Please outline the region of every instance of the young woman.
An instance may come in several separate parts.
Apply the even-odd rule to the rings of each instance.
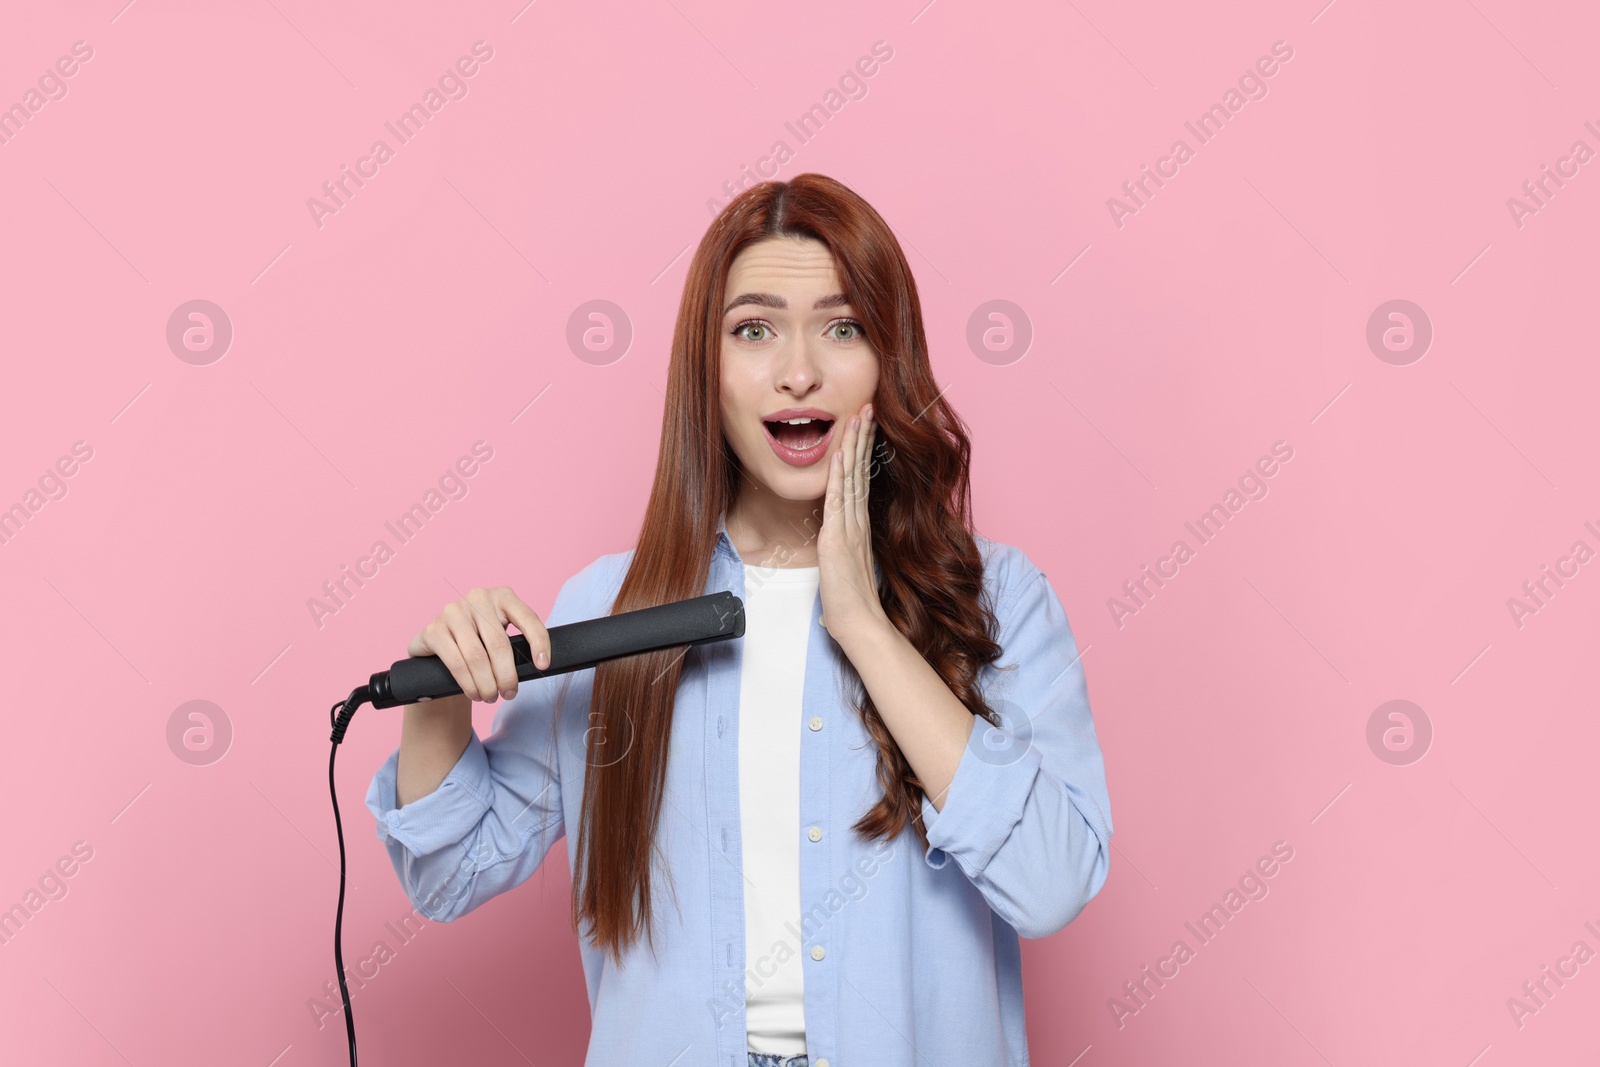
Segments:
[[[421,915],[449,922],[526,880],[565,836],[593,1024],[586,1066],[898,1067],[942,1063],[1027,1065],[1019,942],[1063,929],[1105,883],[1112,826],[1104,772],[1074,638],[1053,587],[1024,553],[971,531],[967,432],[932,377],[916,287],[891,229],[859,195],[819,174],[749,188],[714,220],[689,267],[674,336],[657,472],[636,548],[600,557],[564,583],[548,619],[551,626],[731,589],[746,605],[744,637],[636,657],[518,685],[505,628],[515,625],[547,666],[547,625],[509,588],[477,589],[448,606],[411,641],[408,654],[441,656],[464,694],[405,708],[400,746],[375,775],[366,799],[398,875]],[[470,723],[471,701],[503,698],[491,736],[480,741]]]

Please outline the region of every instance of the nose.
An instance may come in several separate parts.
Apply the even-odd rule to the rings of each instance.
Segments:
[[[821,363],[813,343],[808,337],[793,338],[781,348],[775,367],[776,374],[775,387],[801,397],[821,386]]]

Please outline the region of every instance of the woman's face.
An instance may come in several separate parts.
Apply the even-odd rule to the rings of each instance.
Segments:
[[[722,303],[720,399],[724,432],[747,477],[784,499],[814,501],[825,495],[832,454],[840,447],[848,421],[873,399],[878,378],[878,358],[854,312],[844,298],[831,254],[820,240],[779,236],[755,242],[740,252],[730,268]],[[784,426],[773,420],[809,417],[810,423]]]

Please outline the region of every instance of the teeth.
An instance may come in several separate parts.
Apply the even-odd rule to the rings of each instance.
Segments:
[[[820,425],[815,425],[813,434],[793,435],[804,438],[806,443],[788,443],[781,440],[774,431],[769,431],[782,447],[797,451],[805,451],[817,447],[827,435]],[[832,420],[826,420],[810,417],[798,417],[786,419],[773,419],[763,420],[770,425],[809,426]]]

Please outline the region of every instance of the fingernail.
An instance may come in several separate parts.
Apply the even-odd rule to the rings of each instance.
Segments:
[[[541,649],[536,658],[536,663],[540,670],[548,669],[549,664],[549,653]]]

